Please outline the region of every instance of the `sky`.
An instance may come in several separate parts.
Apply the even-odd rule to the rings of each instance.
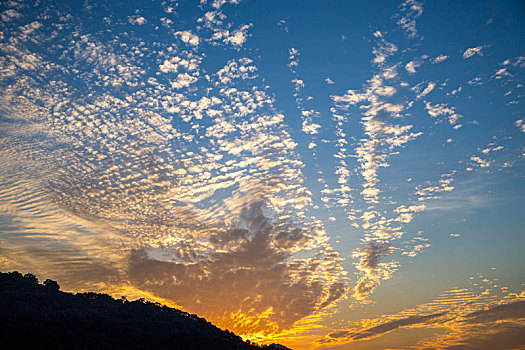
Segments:
[[[525,343],[525,223],[523,218],[525,154],[524,72],[525,64],[525,4],[521,1],[352,1],[336,0],[26,1],[1,1],[0,7],[0,271],[18,271],[56,280],[64,291],[96,291],[130,299],[142,297],[194,313],[253,342],[282,344],[294,349],[524,349]]]

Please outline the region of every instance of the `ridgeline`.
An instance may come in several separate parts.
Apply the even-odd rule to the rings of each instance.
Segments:
[[[203,318],[172,308],[140,299],[135,301],[117,300],[105,294],[95,293],[72,293],[62,292],[57,282],[48,279],[41,285],[33,274],[23,274],[16,272],[0,273],[0,339],[2,349],[178,349],[190,350],[211,349],[253,350],[260,349],[274,350],[286,348],[276,344],[260,346],[243,341],[240,337],[226,330],[219,329]]]

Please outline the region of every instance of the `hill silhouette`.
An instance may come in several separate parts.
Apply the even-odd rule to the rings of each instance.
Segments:
[[[0,273],[0,337],[3,349],[185,349],[233,349],[237,350],[274,349],[284,349],[280,345],[260,346],[243,341],[240,337],[226,330],[219,329],[203,318],[172,308],[140,299],[135,301],[128,301],[124,298],[117,300],[105,294],[95,293],[69,293],[60,291],[59,283],[48,279],[41,285],[33,274],[22,274],[16,272]]]

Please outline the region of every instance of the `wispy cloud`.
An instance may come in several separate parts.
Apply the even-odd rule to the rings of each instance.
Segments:
[[[400,5],[401,13],[400,18],[397,23],[403,28],[409,37],[415,37],[417,33],[416,26],[416,20],[422,15],[423,11],[423,3],[415,0],[406,0]]]
[[[354,325],[352,328],[335,330],[323,338],[317,340],[317,344],[324,344],[341,345],[381,337],[399,328],[426,328],[433,329],[438,328],[444,330],[444,334],[428,337],[413,346],[419,349],[454,349],[460,346],[466,349],[486,349],[499,347],[502,341],[510,348],[518,348],[525,343],[525,338],[517,335],[525,329],[524,305],[523,296],[508,292],[508,287],[502,287],[478,273],[478,277],[471,277],[472,288],[456,288],[441,293],[437,298],[432,301],[393,315],[387,315],[361,323],[369,326]]]
[[[466,49],[464,53],[463,54],[463,58],[466,59],[470,58],[476,55],[483,56],[483,54],[482,50],[488,47],[486,44],[485,46],[481,45],[483,46],[478,46]]]

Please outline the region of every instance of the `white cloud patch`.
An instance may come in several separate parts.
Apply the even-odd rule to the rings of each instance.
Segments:
[[[435,89],[436,84],[432,82],[429,82],[427,86],[417,97],[418,99],[427,95]]]
[[[397,23],[404,29],[408,36],[413,38],[417,35],[416,20],[422,15],[423,11],[423,6],[421,2],[414,0],[405,0],[400,6],[402,15],[401,16]]]
[[[251,24],[249,25],[244,25],[238,29],[234,31],[228,36],[224,39],[224,42],[229,43],[236,46],[241,46],[246,42],[248,35],[248,30],[251,26]]]
[[[512,75],[513,74],[509,73],[506,67],[499,69],[494,73],[493,77],[496,79],[501,79],[504,77],[511,77]]]
[[[251,28],[252,24],[246,24],[248,25],[243,25],[239,28],[237,30],[231,31],[228,29],[215,29],[210,41],[216,45],[220,42],[231,45],[237,48],[241,48],[249,36],[248,31]]]
[[[246,80],[255,78],[256,76],[257,69],[252,60],[248,58],[242,58],[238,60],[231,60],[222,68],[217,72],[217,74],[221,83],[226,85],[238,79]]]
[[[145,18],[141,16],[136,15],[128,18],[129,23],[135,25],[143,25],[148,22],[147,21],[146,18]]]
[[[388,57],[394,54],[398,50],[397,46],[384,40],[381,36],[378,44],[373,50],[374,57],[373,62],[374,63],[380,65],[384,63]]]
[[[440,55],[436,57],[431,60],[432,64],[435,64],[443,62],[449,58],[449,56],[445,55]]]
[[[468,84],[472,86],[479,86],[483,85],[482,77],[478,76],[468,81]]]
[[[294,88],[297,92],[298,91],[304,88],[305,85],[303,80],[295,78],[296,79],[292,79],[292,81],[291,81],[294,86]]]
[[[477,156],[472,156],[470,159],[478,166],[482,168],[484,168],[491,167],[489,166],[493,163],[491,161],[483,159]]]
[[[214,8],[219,9],[225,4],[230,4],[235,5],[239,4],[242,0],[213,0],[212,5]]]
[[[467,48],[463,54],[463,58],[466,59],[467,59],[476,55],[483,56],[483,54],[482,50],[489,46],[476,46],[478,47]]]
[[[313,135],[318,133],[320,131],[318,131],[321,127],[321,125],[314,123],[309,123],[308,120],[304,120],[302,126],[302,131],[308,134],[309,134]]]
[[[198,46],[200,40],[198,36],[190,31],[191,30],[188,30],[184,31],[179,31],[175,33],[176,36],[180,38],[180,40],[193,46]]]
[[[515,126],[519,128],[521,132],[525,133],[525,118],[523,118],[515,121]]]
[[[405,66],[406,71],[412,74],[416,73],[416,67],[417,69],[420,65],[420,63],[413,61],[409,62],[408,62]]]
[[[462,86],[459,86],[459,87],[455,89],[450,92],[451,95],[455,95],[461,92],[462,90]]]
[[[8,22],[12,20],[17,19],[22,17],[22,14],[17,11],[13,9],[9,9],[0,13],[0,17],[4,22]]]
[[[190,72],[195,72],[199,65],[199,59],[191,55],[187,58],[184,58],[176,56],[169,59],[164,60],[164,62],[159,66],[159,70],[164,73],[175,73],[187,71]]]
[[[433,105],[429,102],[425,102],[425,107],[429,115],[433,117],[444,116],[446,117],[451,125],[455,125],[462,116],[456,112],[454,107],[451,107],[445,104],[439,104]]]

